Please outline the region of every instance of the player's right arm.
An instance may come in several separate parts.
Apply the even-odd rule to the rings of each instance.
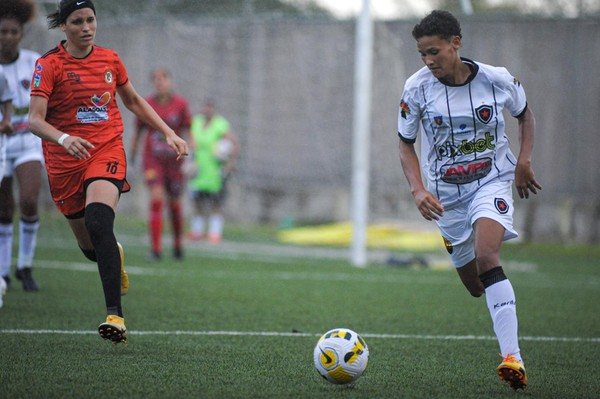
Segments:
[[[5,134],[9,134],[13,133],[13,129],[11,124],[12,112],[12,100],[4,101],[0,106],[3,117],[0,123],[0,133]]]
[[[129,157],[131,164],[135,164],[136,159],[140,140],[144,133],[147,129],[141,121],[137,120],[136,125],[132,139],[130,148]]]
[[[399,152],[402,168],[410,187],[413,197],[418,209],[423,217],[427,220],[437,220],[444,214],[444,208],[438,199],[430,192],[426,188],[423,183],[419,161],[414,147],[414,143],[409,143],[399,139]]]
[[[83,138],[69,135],[57,129],[46,121],[48,101],[45,97],[41,96],[32,95],[30,100],[29,121],[31,131],[42,139],[48,141],[61,145],[69,154],[79,159],[86,159],[90,157],[88,150],[94,146]]]
[[[177,153],[177,160],[183,156],[187,156],[189,151],[187,142],[176,134],[160,117],[145,99],[139,95],[130,82],[127,82],[126,84],[117,88],[118,93],[125,106],[143,122],[149,125],[163,134],[168,144]]]

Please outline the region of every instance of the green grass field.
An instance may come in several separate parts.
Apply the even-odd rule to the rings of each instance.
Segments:
[[[96,265],[86,260],[77,248],[65,222],[56,216],[43,219],[39,240],[35,275],[42,288],[38,293],[23,293],[19,284],[13,284],[0,311],[0,398],[158,398],[600,398],[600,248],[547,245],[505,245],[502,254],[517,296],[522,350],[530,379],[526,392],[514,392],[497,378],[494,371],[500,359],[484,298],[472,299],[460,283],[455,271],[392,267],[375,264],[363,269],[353,268],[343,259],[318,259],[309,248],[304,256],[290,256],[286,248],[277,246],[269,229],[227,229],[226,242],[218,249],[204,245],[188,248],[185,262],[174,262],[168,257],[160,263],[147,263],[144,223],[119,217],[118,238],[124,245],[132,285],[123,302],[130,344],[116,347],[98,337],[96,327],[104,319],[104,305]],[[369,367],[361,379],[347,386],[333,386],[324,381],[313,368],[312,351],[320,334],[334,327],[352,328],[364,337],[370,349]]]

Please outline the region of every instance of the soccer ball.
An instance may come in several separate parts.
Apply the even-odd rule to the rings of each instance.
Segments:
[[[229,158],[232,153],[233,149],[233,144],[230,139],[225,138],[221,138],[215,145],[214,150],[214,154],[217,160],[221,161],[221,162],[225,161]]]
[[[314,349],[314,363],[317,370],[328,382],[335,384],[346,384],[357,380],[364,372],[368,364],[369,350],[365,341],[355,332],[346,328],[336,328],[325,333],[319,340]]]

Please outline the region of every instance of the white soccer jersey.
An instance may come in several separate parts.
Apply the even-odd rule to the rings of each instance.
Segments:
[[[406,81],[398,116],[398,133],[401,140],[410,143],[415,143],[420,126],[425,135],[422,140],[420,162],[429,191],[436,195],[446,208],[468,200],[478,188],[494,179],[505,181],[513,180],[516,160],[509,147],[509,140],[505,133],[504,108],[515,118],[525,112],[527,104],[525,92],[520,83],[504,68],[487,65],[462,58],[463,62],[469,65],[473,72],[465,84],[455,86],[442,83],[425,66]]]
[[[0,103],[4,103],[8,101],[14,100],[14,93],[13,93],[9,84],[6,77],[6,73],[4,68],[0,65]]]
[[[12,124],[16,134],[29,131],[29,126],[28,119],[30,99],[30,87],[36,60],[41,56],[36,52],[25,49],[20,49],[17,60],[8,64],[3,64],[4,73],[14,94],[13,104]]]

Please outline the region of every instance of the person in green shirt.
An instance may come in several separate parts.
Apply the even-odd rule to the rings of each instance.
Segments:
[[[239,154],[239,143],[236,137],[231,131],[229,122],[222,116],[215,113],[215,103],[211,100],[206,100],[203,106],[202,113],[193,117],[190,130],[193,159],[193,176],[190,180],[189,184],[194,204],[194,211],[191,222],[189,238],[193,240],[200,240],[206,238],[215,245],[221,242],[224,222],[223,211],[223,206],[226,195],[226,183],[228,178],[235,169],[235,165]]]

